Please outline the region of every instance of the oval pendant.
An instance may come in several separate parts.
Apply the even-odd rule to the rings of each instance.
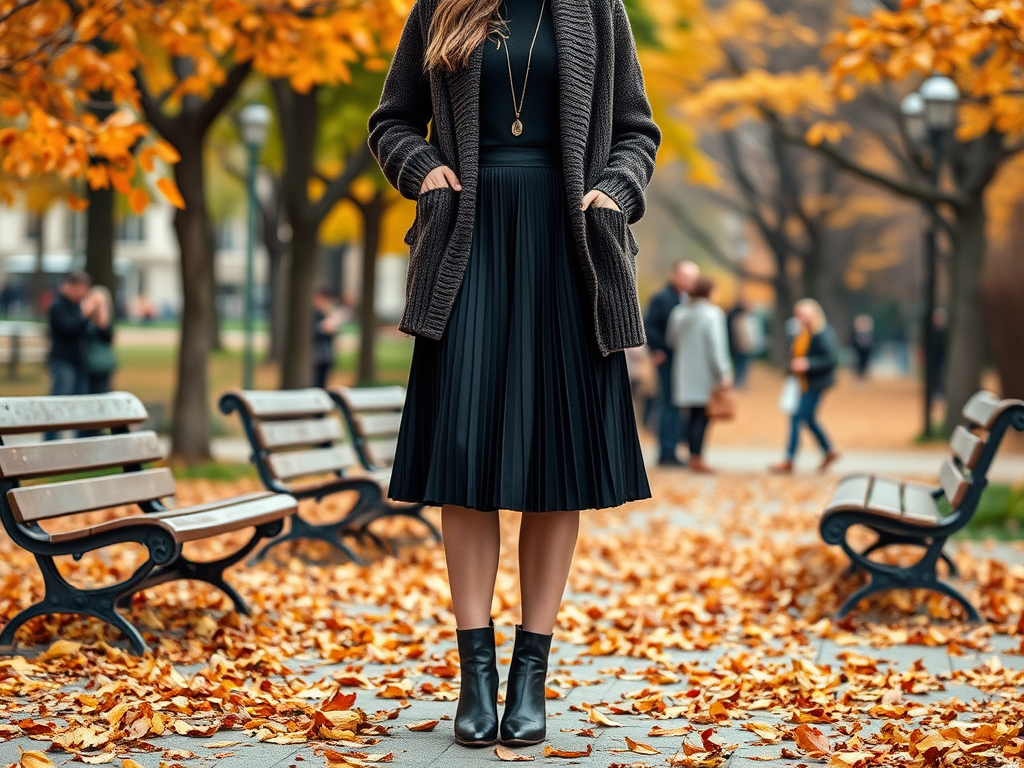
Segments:
[[[522,134],[523,128],[522,122],[517,118],[513,123],[511,127],[511,131],[514,136],[518,136]]]

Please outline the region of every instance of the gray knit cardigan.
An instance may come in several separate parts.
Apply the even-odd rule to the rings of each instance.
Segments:
[[[646,343],[636,286],[636,243],[627,227],[645,214],[645,189],[652,175],[661,135],[652,118],[633,37],[622,0],[551,0],[558,64],[562,161],[569,214],[597,345],[603,354]],[[474,49],[467,65],[455,73],[424,72],[424,56],[432,14],[440,0],[417,0],[411,11],[389,71],[379,105],[369,120],[369,145],[388,180],[407,198],[417,199],[416,219],[405,239],[410,248],[405,311],[399,327],[407,333],[441,339],[465,271],[473,233],[479,161],[479,101],[483,44]],[[460,178],[462,192],[441,188],[418,195],[424,177],[437,166],[450,165]],[[589,189],[600,189],[615,201],[621,211],[591,206],[586,212],[579,210],[582,198]]]

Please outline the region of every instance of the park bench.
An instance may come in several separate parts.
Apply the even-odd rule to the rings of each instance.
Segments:
[[[972,397],[962,411],[963,423],[956,428],[951,440],[952,455],[941,467],[939,488],[882,476],[850,476],[841,481],[826,508],[820,522],[821,535],[827,543],[841,546],[855,568],[863,569],[869,576],[869,582],[851,595],[840,608],[839,616],[844,617],[865,597],[885,590],[922,588],[946,594],[962,605],[970,621],[979,621],[978,612],[963,594],[937,576],[937,562],[945,560],[955,578],[957,570],[942,550],[949,536],[965,526],[974,514],[987,483],[986,475],[1004,436],[1010,428],[1024,433],[1024,401],[1001,399],[983,390]],[[908,545],[926,550],[919,560],[906,566],[877,562],[869,558],[870,553],[894,545]],[[859,552],[848,542],[850,528],[864,525],[878,536],[869,547]]]
[[[32,617],[54,613],[72,613],[96,617],[122,630],[138,654],[147,650],[141,633],[115,609],[126,605],[135,592],[172,580],[191,579],[205,582],[225,592],[240,613],[248,613],[244,600],[224,578],[224,570],[244,558],[261,539],[279,534],[285,518],[296,510],[296,501],[288,495],[263,492],[181,508],[168,508],[162,500],[175,495],[175,481],[168,467],[143,468],[163,458],[162,446],[154,431],[129,431],[149,417],[142,403],[132,394],[120,392],[93,396],[0,398],[0,518],[12,541],[35,556],[46,588],[43,599],[11,618],[0,634],[0,651],[11,652],[15,646],[17,629]],[[88,552],[131,541],[145,546],[149,557],[131,575],[116,584],[95,588],[78,588],[59,574],[54,558],[69,555],[78,559]],[[250,540],[234,553],[214,561],[197,562],[182,555],[182,544],[254,527]],[[61,430],[109,430],[109,434],[46,442],[5,443],[10,436]],[[78,518],[87,512],[133,506],[134,514],[122,514],[101,522]]]
[[[356,443],[348,420],[333,397],[322,388],[282,391],[231,391],[222,396],[219,407],[224,414],[238,413],[252,450],[252,460],[265,487],[272,491],[289,493],[299,500],[311,499],[319,503],[329,496],[344,492],[356,492],[356,500],[350,511],[340,519],[326,523],[315,523],[295,513],[288,531],[267,544],[256,556],[257,560],[264,558],[270,549],[285,541],[308,539],[326,542],[356,562],[362,560],[347,543],[346,538],[369,539],[380,546],[385,546],[367,526],[381,518],[397,515],[411,515],[429,525],[423,518],[385,500],[380,476],[372,474]]]
[[[384,490],[389,486],[397,445],[397,439],[406,397],[406,388],[398,385],[379,387],[336,387],[327,391],[340,407],[353,438],[361,463],[369,475],[378,481]],[[421,514],[425,505],[416,503],[388,502],[390,514],[410,517],[419,521],[427,527],[435,541],[440,542],[441,536],[436,527]]]

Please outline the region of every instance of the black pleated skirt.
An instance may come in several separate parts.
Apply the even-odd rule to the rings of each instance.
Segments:
[[[394,500],[434,505],[453,504],[485,511],[502,509],[532,512],[609,508],[651,496],[636,428],[624,353],[601,356],[586,317],[560,169],[537,153],[516,155],[506,151],[482,155],[472,246],[464,278],[444,335],[439,341],[417,337],[389,493]]]

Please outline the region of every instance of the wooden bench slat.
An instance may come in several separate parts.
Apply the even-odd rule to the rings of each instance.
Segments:
[[[354,450],[350,445],[344,444],[329,448],[302,450],[276,453],[269,456],[267,461],[273,475],[278,479],[284,481],[300,477],[327,473],[344,470],[357,464],[358,460]]]
[[[985,429],[990,429],[995,417],[1000,409],[1000,399],[991,392],[979,391],[969,399],[962,412],[964,419]]]
[[[334,390],[339,394],[350,410],[356,413],[363,411],[376,410],[400,410],[404,407],[406,396],[406,388],[398,385],[382,387],[361,387],[355,388],[339,387]]]
[[[942,519],[932,489],[926,486],[909,483],[903,487],[903,510],[902,521],[913,525],[919,525],[923,527],[934,526]]]
[[[826,513],[843,509],[856,508],[862,508],[866,503],[872,480],[871,476],[851,476],[840,481],[826,509]]]
[[[145,407],[136,396],[122,391],[99,395],[28,397],[10,397],[0,398],[0,435],[92,428],[96,429],[137,424],[145,421],[148,417]]]
[[[969,469],[974,469],[980,457],[986,442],[961,425],[956,428],[951,439],[951,448],[953,452],[960,460],[963,465]]]
[[[386,439],[378,439],[366,442],[366,447],[374,464],[380,466],[393,464],[397,449],[397,438],[390,438]]]
[[[152,462],[163,458],[163,449],[156,434],[150,430],[131,434],[53,441],[0,447],[0,477],[13,478],[34,477]]]
[[[328,413],[334,408],[334,404],[327,392],[317,388],[276,391],[251,390],[234,393],[254,417],[262,419],[293,419],[310,416],[316,416]]]
[[[953,459],[948,459],[942,466],[940,473],[940,482],[947,500],[953,509],[957,509],[963,501],[970,484],[967,479],[956,465]]]
[[[903,508],[901,483],[887,478],[876,477],[872,483],[866,506],[867,510],[871,512],[878,512],[897,517],[902,515]]]
[[[281,494],[262,493],[152,514],[126,516],[76,530],[53,533],[49,538],[55,543],[78,540],[110,531],[137,525],[142,521],[156,521],[163,527],[169,529],[180,543],[206,538],[283,518],[296,512],[296,503],[292,497]]]
[[[402,413],[365,413],[355,417],[356,426],[362,436],[370,438],[375,437],[397,435],[401,423]]]
[[[120,473],[115,475],[16,488],[8,492],[11,508],[20,521],[27,522],[50,519],[67,515],[153,500],[173,495],[175,491],[175,481],[169,468],[157,468],[135,472]]]
[[[341,439],[344,435],[340,422],[334,418],[320,418],[282,421],[265,421],[257,423],[256,430],[261,446],[268,450],[326,443]]]

